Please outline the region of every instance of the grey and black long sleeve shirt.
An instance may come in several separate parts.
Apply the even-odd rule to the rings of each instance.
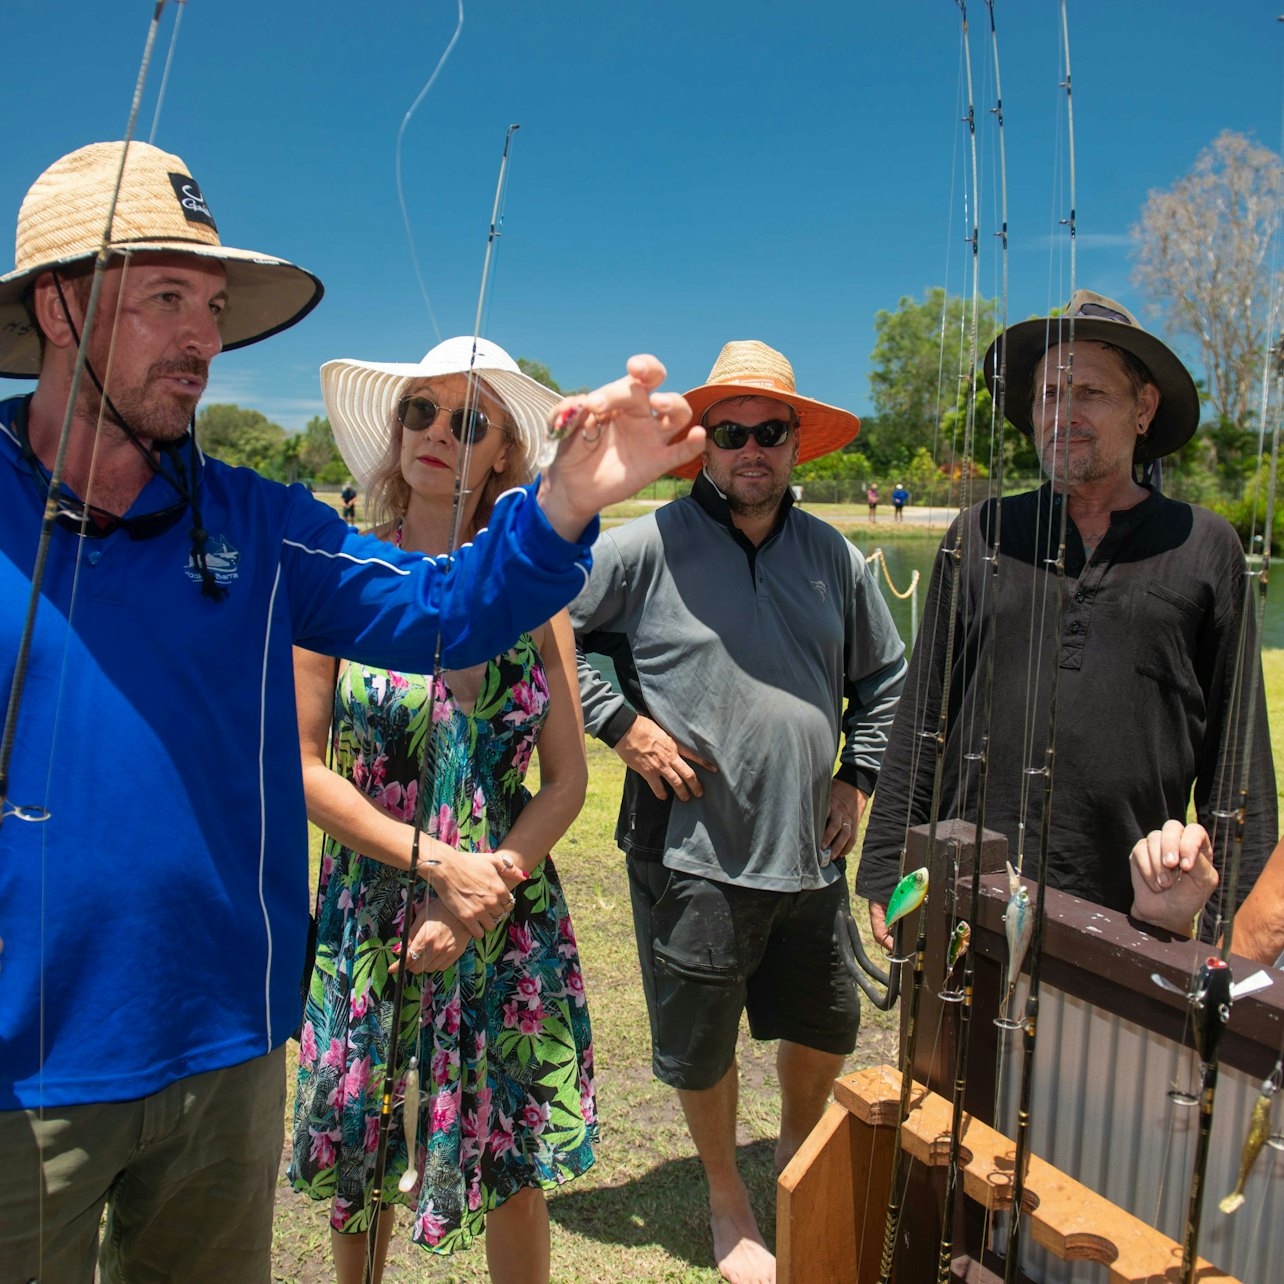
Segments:
[[[734,526],[725,500],[702,472],[689,496],[598,538],[589,584],[571,606],[587,730],[613,746],[641,712],[718,767],[716,774],[698,768],[705,795],[684,802],[656,799],[641,775],[627,773],[617,833],[621,848],[638,858],[662,859],[668,867],[743,886],[788,892],[825,886],[841,875],[817,850],[828,813],[830,785],[841,740],[841,762],[835,777],[872,793],[905,674],[904,648],[884,601],[859,551],[828,525],[794,508],[787,493],[774,532],[757,548]],[[624,694],[614,690],[588,662],[587,652],[611,656]]]
[[[979,505],[955,521],[938,554],[923,620],[862,850],[856,888],[863,897],[885,904],[896,882],[907,826],[930,819],[934,760],[922,736],[937,729],[948,645],[953,632],[953,654],[939,818],[976,819],[979,778],[974,754],[981,746],[988,666],[994,671],[985,825],[1005,835],[1014,854],[1024,835],[1024,874],[1033,877],[1039,854],[1043,782],[1022,772],[1045,764],[1054,663],[1059,665],[1050,841],[1050,885],[1126,913],[1132,901],[1128,854],[1136,841],[1171,817],[1185,819],[1192,792],[1200,820],[1213,832],[1213,810],[1233,806],[1248,750],[1248,793],[1239,897],[1249,890],[1277,836],[1277,804],[1265,702],[1260,681],[1252,612],[1244,613],[1245,561],[1238,538],[1223,518],[1153,493],[1132,509],[1113,513],[1110,527],[1090,558],[1074,525],[1068,521],[1064,582],[1050,568],[1059,535],[1060,503],[1046,487],[1006,499]],[[1258,693],[1251,745],[1245,745],[1246,707],[1233,719],[1237,680]],[[959,521],[963,522],[962,561],[953,557]],[[954,615],[948,611],[954,578],[959,589]],[[1249,630],[1239,661],[1242,628]]]

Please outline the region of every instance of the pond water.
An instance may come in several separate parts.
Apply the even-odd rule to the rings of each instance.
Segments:
[[[944,534],[943,528],[933,532],[909,536],[882,543],[874,533],[860,532],[848,537],[869,558],[874,549],[881,549],[886,562],[887,574],[898,593],[906,592],[916,569],[920,575],[918,594],[920,619],[936,551]],[[1268,592],[1263,644],[1267,648],[1284,648],[1284,590],[1277,586],[1274,596]],[[908,642],[911,636],[912,604],[910,600],[900,600],[889,591],[881,569],[877,567],[879,583],[902,637]]]

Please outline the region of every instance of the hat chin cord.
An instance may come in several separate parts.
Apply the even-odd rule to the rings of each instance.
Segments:
[[[181,455],[182,442],[153,442],[150,449],[128,423],[109,397],[86,353],[84,365],[105,406],[154,474],[166,482],[191,512],[193,523],[190,533],[192,541],[190,555],[200,577],[202,595],[218,603],[228,596],[228,588],[218,583],[209,568],[206,547],[208,536],[200,511],[198,498],[199,478],[195,433],[195,413],[191,418],[186,438],[188,445],[188,459],[186,465]],[[53,271],[52,276],[63,313],[79,349],[81,337],[68,309],[59,274]],[[164,459],[169,459],[170,469],[163,465]]]

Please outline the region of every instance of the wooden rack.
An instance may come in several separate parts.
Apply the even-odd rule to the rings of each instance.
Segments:
[[[1186,1003],[1153,983],[1154,972],[1183,987],[1209,947],[1183,941],[1062,893],[1050,890],[1032,1117],[1036,1124],[1023,1202],[1030,1220],[1022,1266],[1030,1280],[1178,1281],[1181,1256],[1180,1238],[1189,1173],[1179,1133],[1194,1121],[1166,1100],[1170,1080],[1191,1072]],[[897,1069],[877,1066],[837,1081],[834,1104],[778,1181],[777,1276],[785,1284],[878,1280],[900,1082]],[[926,826],[911,835],[910,868],[927,863],[931,871],[927,958],[910,1115],[900,1133],[910,1175],[896,1251],[895,1280],[915,1284],[936,1279],[959,1005],[938,999],[949,923],[950,866],[970,871],[974,826],[953,822],[938,828],[936,851],[929,853]],[[1271,971],[1275,984],[1235,1003],[1226,1039],[1200,1245],[1202,1252],[1238,1267],[1244,1279],[1256,1284],[1284,1261],[1284,1160],[1267,1147],[1259,1158],[1245,1211],[1227,1218],[1215,1205],[1232,1184],[1256,1088],[1270,1071],[1284,1036],[1284,974]],[[995,1124],[1006,1094],[994,1091],[1003,1035],[995,1027],[1006,956],[1001,917],[1008,898],[1003,837],[987,833],[982,846],[982,908],[971,934],[976,966],[963,1141],[965,1154],[954,1265],[956,1279],[997,1280],[986,1244],[991,1218],[1009,1205],[1014,1144]],[[1199,1284],[1228,1284],[1240,1277],[1201,1259]],[[1008,1088],[1019,1079],[1020,1054],[1007,1055]],[[1235,978],[1248,977],[1258,966],[1232,956]],[[1163,1193],[1161,1229],[1151,1227],[1158,1189]],[[962,878],[958,902],[967,907],[970,883]]]

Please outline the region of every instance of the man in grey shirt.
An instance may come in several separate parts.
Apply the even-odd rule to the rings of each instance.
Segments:
[[[789,482],[794,464],[840,448],[856,435],[856,416],[797,394],[790,362],[763,343],[728,343],[704,386],[686,395],[709,436],[692,494],[598,539],[589,584],[572,606],[587,730],[614,747],[629,768],[616,835],[628,858],[635,927],[652,1034],[654,1073],[677,1090],[709,1183],[714,1250],[721,1274],[735,1284],[760,1284],[776,1276],[735,1161],[738,1024],[745,1010],[755,1039],[777,1039],[782,1108],[776,1163],[782,1169],[818,1120],[857,1031],[860,1007],[835,947],[834,914],[848,903],[844,860],[876,778],[905,673],[904,647],[860,552],[829,526],[795,508]],[[588,651],[612,657],[623,692],[617,692],[584,659]]]

